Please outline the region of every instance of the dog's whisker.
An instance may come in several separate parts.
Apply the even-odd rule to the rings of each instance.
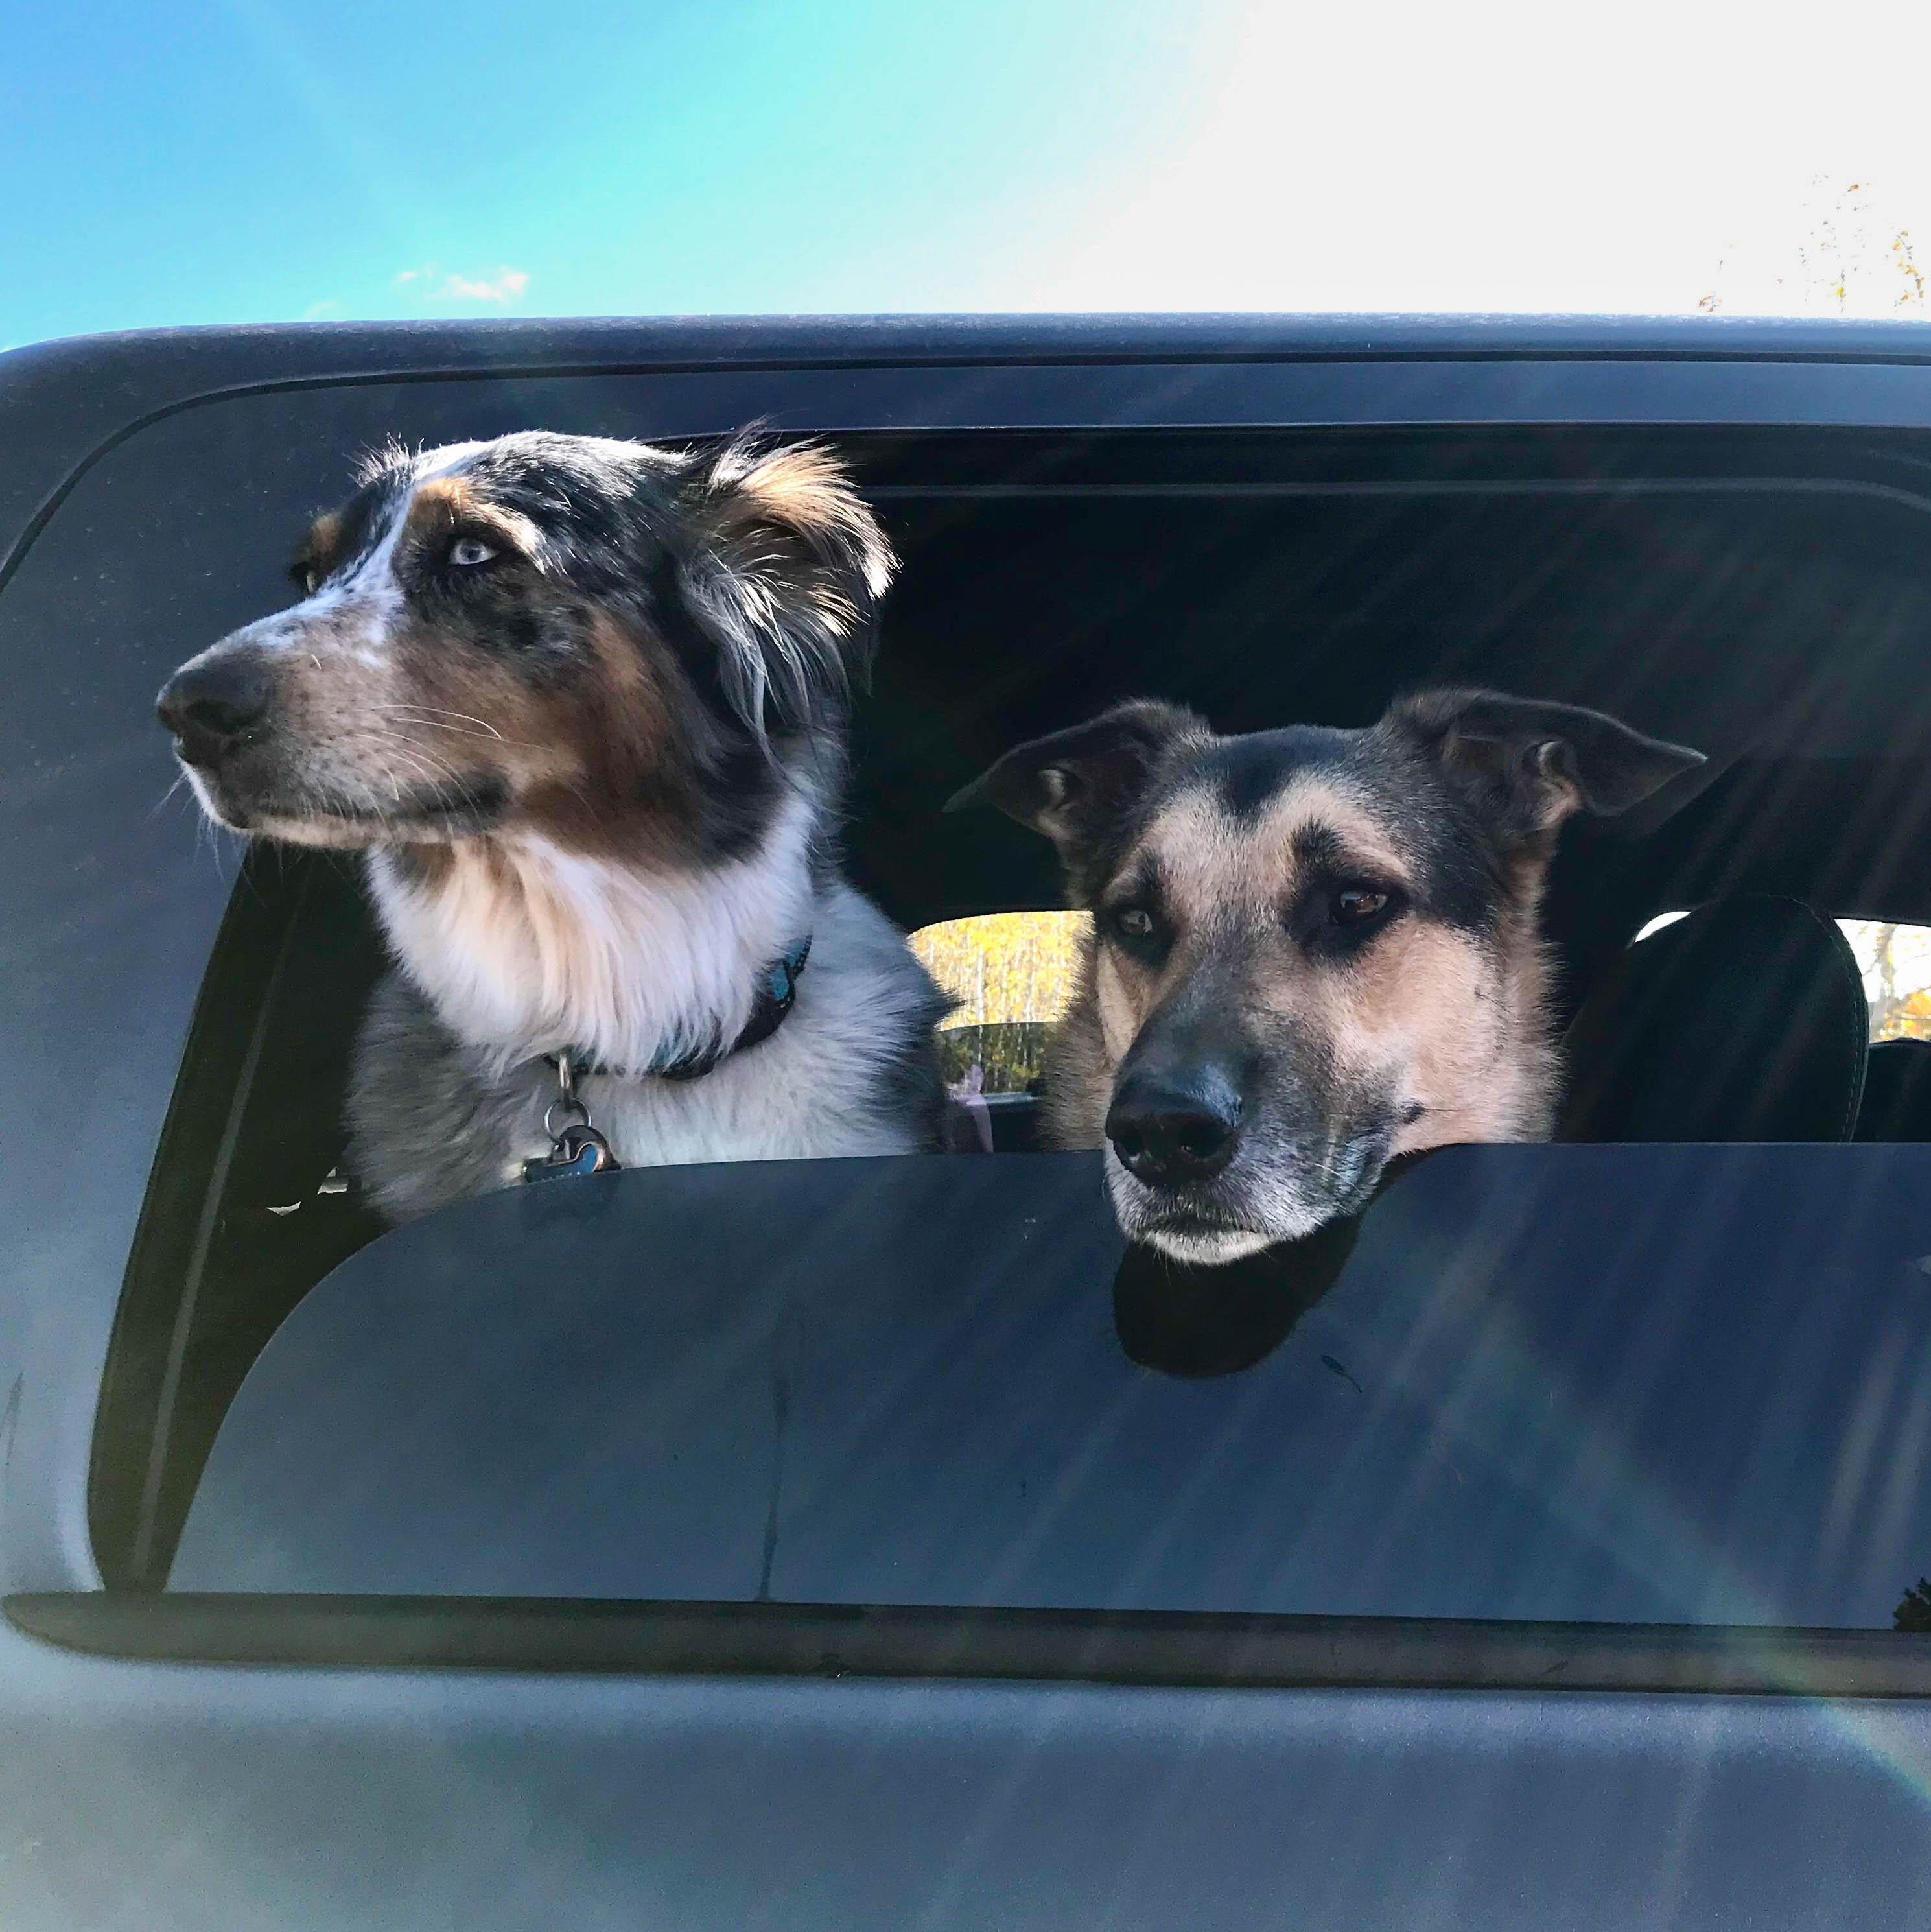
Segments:
[[[410,704],[395,705],[373,705],[370,709],[386,712],[418,714],[426,719],[445,718],[476,725],[489,735],[510,743],[496,728],[485,720],[442,707]]]
[[[456,767],[437,757],[430,748],[403,734],[382,730],[378,728],[367,730],[364,735],[372,742],[379,743],[393,752],[398,749],[406,751],[416,760],[418,769],[433,777],[460,783],[462,775]]]
[[[369,706],[372,711],[401,718],[404,722],[424,728],[433,728],[467,736],[485,736],[510,748],[541,749],[531,742],[508,738],[485,721],[469,719],[466,714],[440,713],[433,708],[395,705]],[[462,723],[445,722],[445,718],[462,719]],[[480,728],[473,730],[464,728],[470,722]]]
[[[507,747],[538,750],[543,748],[531,742],[508,738],[493,728],[485,727],[479,730],[433,718],[405,719],[421,728],[433,728],[463,736],[487,737]]]
[[[398,792],[403,789],[403,778],[411,776],[433,783],[441,779],[454,780],[456,775],[445,770],[439,770],[426,758],[411,755],[406,751],[403,754],[410,760],[407,766],[399,769],[397,755],[392,749],[388,759],[386,774],[388,783]]]

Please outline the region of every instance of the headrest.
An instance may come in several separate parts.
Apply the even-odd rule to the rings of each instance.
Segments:
[[[1714,901],[1628,948],[1588,997],[1564,1038],[1569,1077],[1556,1137],[1567,1140],[1648,1142],[1841,1142],[1850,1138],[1856,1124],[1864,1075],[1870,1021],[1861,975],[1837,923],[1795,899],[1753,894]]]

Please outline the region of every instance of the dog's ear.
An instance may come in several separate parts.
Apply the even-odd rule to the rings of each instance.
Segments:
[[[1142,700],[1118,705],[1084,724],[1020,745],[946,802],[947,812],[988,803],[1054,841],[1069,871],[1077,871],[1079,856],[1104,840],[1132,804],[1162,755],[1178,740],[1208,735],[1204,721],[1182,707]]]
[[[815,444],[778,447],[742,436],[699,458],[682,479],[678,496],[685,525],[677,548],[682,601],[717,653],[717,682],[730,707],[759,740],[823,724],[868,674],[875,642],[877,608],[891,581],[897,561],[877,522],[836,456]]]
[[[1674,779],[1704,764],[1704,754],[1687,747],[1650,738],[1602,712],[1564,704],[1522,699],[1482,690],[1435,690],[1414,693],[1396,701],[1384,717],[1384,725],[1420,746],[1473,794],[1486,814],[1505,831],[1524,838],[1552,831],[1578,810],[1612,817],[1628,811]]]

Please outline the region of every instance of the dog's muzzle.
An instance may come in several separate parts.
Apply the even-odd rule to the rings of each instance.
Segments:
[[[1212,1061],[1129,1069],[1117,1089],[1104,1126],[1118,1168],[1110,1188],[1123,1232],[1187,1262],[1221,1263],[1276,1244],[1302,1239],[1323,1225],[1358,1213],[1373,1192],[1388,1158],[1393,1131],[1384,1122],[1342,1130],[1322,1120],[1297,1130],[1272,1110],[1255,1114],[1226,1069]]]

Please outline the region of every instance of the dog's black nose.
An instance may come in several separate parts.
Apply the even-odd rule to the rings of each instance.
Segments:
[[[270,704],[271,681],[262,659],[253,652],[236,652],[186,668],[171,679],[159,694],[156,708],[161,723],[175,736],[181,758],[192,765],[215,764],[261,720]]]
[[[1231,1079],[1216,1069],[1205,1066],[1179,1075],[1144,1071],[1129,1073],[1116,1091],[1104,1127],[1121,1162],[1135,1178],[1151,1186],[1180,1186],[1208,1179],[1229,1164],[1237,1145],[1242,1108],[1240,1094]]]

